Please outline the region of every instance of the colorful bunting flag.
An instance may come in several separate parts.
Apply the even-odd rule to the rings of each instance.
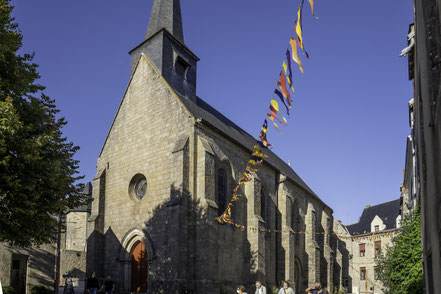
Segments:
[[[302,26],[302,11],[304,0],[302,0],[297,13],[297,18],[295,22],[295,32],[296,38],[292,37],[289,42],[292,50],[292,54],[288,49],[286,52],[286,59],[282,64],[282,69],[280,73],[280,79],[277,83],[278,89],[276,88],[274,92],[286,108],[286,114],[289,116],[292,105],[291,95],[288,89],[290,89],[294,96],[293,76],[291,58],[297,63],[302,74],[303,74],[303,66],[297,52],[297,45],[301,48],[308,59],[310,57],[304,48]],[[271,147],[271,144],[267,141],[268,122],[265,118],[259,135],[259,139],[254,146],[254,150],[251,155],[244,172],[241,177],[237,185],[233,190],[233,196],[224,213],[214,220],[220,223],[228,223],[245,231],[245,226],[236,224],[231,218],[231,210],[234,202],[238,201],[240,196],[239,191],[240,187],[246,183],[252,180],[253,174],[260,170],[256,167],[263,164],[264,159],[269,157],[262,151]],[[279,104],[275,99],[272,98],[269,106],[270,112],[266,115],[271,121],[276,129],[280,132],[278,122],[285,127],[287,124],[287,120],[282,113],[280,109]],[[313,0],[309,0],[311,7],[312,14],[314,15],[313,5],[314,6]],[[263,229],[261,230],[270,232],[270,230]],[[275,232],[280,233],[277,229]],[[289,88],[286,86],[288,82]]]

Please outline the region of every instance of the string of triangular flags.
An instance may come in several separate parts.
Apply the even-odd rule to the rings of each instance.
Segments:
[[[248,230],[254,233],[260,232],[271,233],[277,233],[297,235],[304,235],[308,234],[313,235],[321,235],[325,236],[328,235],[332,235],[337,237],[341,239],[351,239],[354,241],[374,241],[379,240],[383,238],[392,238],[396,236],[399,232],[399,230],[395,230],[391,231],[383,232],[367,233],[361,236],[345,234],[341,234],[334,232],[328,233],[324,232],[312,231],[301,231],[297,232],[289,229],[285,230],[267,229],[262,227],[256,228],[258,227],[240,225],[238,224],[232,224],[232,226],[239,229],[244,232]]]
[[[287,120],[282,113],[282,111],[279,107],[279,103],[276,99],[271,98],[269,109],[259,134],[259,139],[254,146],[254,151],[239,182],[233,191],[233,195],[231,200],[227,206],[225,212],[214,220],[221,223],[235,224],[231,217],[231,211],[234,202],[237,202],[242,195],[239,194],[240,187],[246,183],[252,180],[252,173],[258,171],[264,160],[267,156],[262,151],[270,148],[271,144],[267,141],[268,123],[268,118],[279,132],[279,124],[286,126]],[[305,49],[303,41],[302,14],[304,0],[302,0],[298,10],[294,28],[294,36],[291,36],[289,43],[291,50],[288,48],[286,52],[286,57],[282,65],[282,69],[280,73],[280,79],[274,92],[279,100],[285,108],[288,117],[293,103],[290,90],[294,96],[295,91],[293,84],[293,73],[291,63],[291,58],[298,66],[301,73],[304,73],[303,65],[298,55],[298,46],[309,59],[309,56]],[[312,15],[314,15],[314,5],[313,0],[308,0],[311,6]]]

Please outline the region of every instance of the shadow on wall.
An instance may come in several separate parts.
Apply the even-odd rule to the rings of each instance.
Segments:
[[[342,268],[341,267],[342,283],[344,288],[346,288],[347,292],[351,292],[352,290],[352,278],[349,274],[350,260],[351,257],[349,257],[349,251],[346,247],[346,243],[341,240],[338,239],[338,249],[341,253],[343,257]]]
[[[26,279],[26,283],[27,287],[32,288],[33,286],[40,285],[53,290],[54,284],[54,279],[55,256],[54,252],[49,252],[55,249],[50,245],[43,245],[40,247],[35,247],[31,249],[27,249],[14,247],[8,247],[8,251],[10,252],[12,257],[17,256],[27,256],[27,270],[24,271],[27,273]]]
[[[181,189],[170,186],[170,198],[153,209],[152,213],[145,216],[147,220],[142,228],[132,228],[120,241],[110,226],[104,235],[95,229],[88,239],[88,251],[87,270],[88,274],[95,271],[101,283],[106,276],[110,275],[116,284],[116,292],[125,293],[138,290],[135,288],[144,283],[141,279],[146,278],[147,293],[234,293],[237,285],[244,284],[249,292],[255,280],[255,275],[252,271],[256,253],[251,252],[246,232],[228,225],[219,225],[213,221],[218,212],[216,207],[203,205]],[[145,270],[141,267],[134,266],[134,251],[139,242],[145,243],[145,254],[148,276],[137,272]],[[241,200],[236,207],[241,213],[241,220],[246,221],[246,202]]]

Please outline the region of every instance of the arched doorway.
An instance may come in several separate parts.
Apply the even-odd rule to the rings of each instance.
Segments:
[[[296,258],[295,261],[294,275],[295,283],[295,291],[296,293],[300,293],[302,288],[302,284],[301,286],[302,280],[302,269],[301,264],[298,258]]]
[[[148,286],[148,272],[147,251],[146,247],[144,243],[138,240],[133,246],[131,252],[131,292],[139,292],[146,293]]]

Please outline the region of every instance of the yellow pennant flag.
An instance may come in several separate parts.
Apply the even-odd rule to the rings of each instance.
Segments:
[[[296,41],[292,36],[289,42],[292,48],[292,57],[295,62],[299,65],[299,68],[303,75],[303,66],[301,61],[299,57],[298,56],[297,49],[297,45]]]
[[[279,113],[282,118],[285,122],[286,123],[287,123],[287,119],[283,116],[279,109],[279,105],[277,101],[273,98],[272,97],[271,104],[276,111],[278,113]]]
[[[303,40],[302,34],[301,21],[301,13],[302,5],[301,3],[297,14],[297,16],[298,16],[295,29],[296,32],[299,40],[300,46],[304,51]]]
[[[285,73],[286,76],[287,74],[287,65],[285,61],[284,61],[282,65]]]

